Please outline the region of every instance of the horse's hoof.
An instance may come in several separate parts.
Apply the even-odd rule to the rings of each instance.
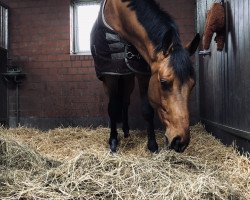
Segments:
[[[116,153],[117,151],[118,140],[116,139],[112,139],[109,141],[110,147],[110,149],[112,153]]]
[[[156,141],[149,141],[148,144],[148,148],[150,151],[150,152],[154,153],[158,153],[158,145]]]

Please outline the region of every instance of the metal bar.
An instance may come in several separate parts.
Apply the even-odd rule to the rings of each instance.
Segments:
[[[2,6],[0,6],[0,47],[6,49],[8,49],[8,9]]]
[[[2,28],[1,33],[1,43],[3,48],[5,48],[5,28],[6,30],[5,23],[5,11],[6,9],[2,7],[1,6],[2,10],[1,17],[2,18],[1,23]]]
[[[79,4],[77,5],[81,4],[86,5],[86,3],[92,3],[90,4],[94,3],[92,4],[99,3],[102,1],[100,0],[73,0],[72,3],[75,4]]]
[[[9,7],[7,5],[0,1],[0,6],[4,7],[5,9],[9,9]]]
[[[9,41],[9,9],[6,9],[5,18],[5,25],[6,29],[5,34],[5,48],[8,49]]]
[[[74,32],[74,53],[78,52],[79,50],[79,39],[78,24],[78,6],[74,5],[74,9],[73,7],[74,11],[73,10],[74,14],[74,22],[73,26]]]
[[[4,7],[0,6],[0,47],[4,48],[3,41],[3,8]]]
[[[204,51],[199,51],[199,53],[197,54],[204,56],[209,55],[210,57],[211,53],[211,50],[202,50]]]

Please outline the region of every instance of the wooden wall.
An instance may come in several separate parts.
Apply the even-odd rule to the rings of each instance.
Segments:
[[[227,143],[230,143],[234,140],[238,140],[237,144],[249,150],[250,148],[249,142],[250,138],[250,58],[249,54],[250,48],[250,25],[249,21],[250,17],[250,0],[227,0],[224,5],[226,12],[226,41],[225,46],[222,52],[217,51],[216,43],[212,41],[210,49],[211,49],[211,56],[207,56],[204,58],[200,57],[199,59],[200,93],[200,116],[202,120],[207,126],[209,130],[211,130]],[[213,0],[197,0],[197,28],[200,33],[203,33],[206,15],[207,10],[212,6]]]

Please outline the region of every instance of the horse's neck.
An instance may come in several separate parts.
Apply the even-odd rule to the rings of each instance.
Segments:
[[[145,29],[144,28],[137,19],[135,11],[132,11],[129,7],[128,9],[127,4],[126,4],[121,1],[113,0],[106,0],[106,3],[104,11],[104,15],[107,22],[118,34],[131,43],[136,47],[139,52],[144,58],[152,68],[157,61],[163,57],[160,55],[155,54],[155,48],[153,44],[148,37],[148,35]]]

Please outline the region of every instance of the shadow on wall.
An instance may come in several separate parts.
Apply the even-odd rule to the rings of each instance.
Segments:
[[[231,40],[232,46],[232,48],[234,56],[236,56],[237,47],[237,43],[235,29],[233,18],[231,4],[230,6],[230,2],[226,2],[225,4],[226,10],[226,37],[227,39],[225,45],[225,51],[228,52],[228,45]]]

